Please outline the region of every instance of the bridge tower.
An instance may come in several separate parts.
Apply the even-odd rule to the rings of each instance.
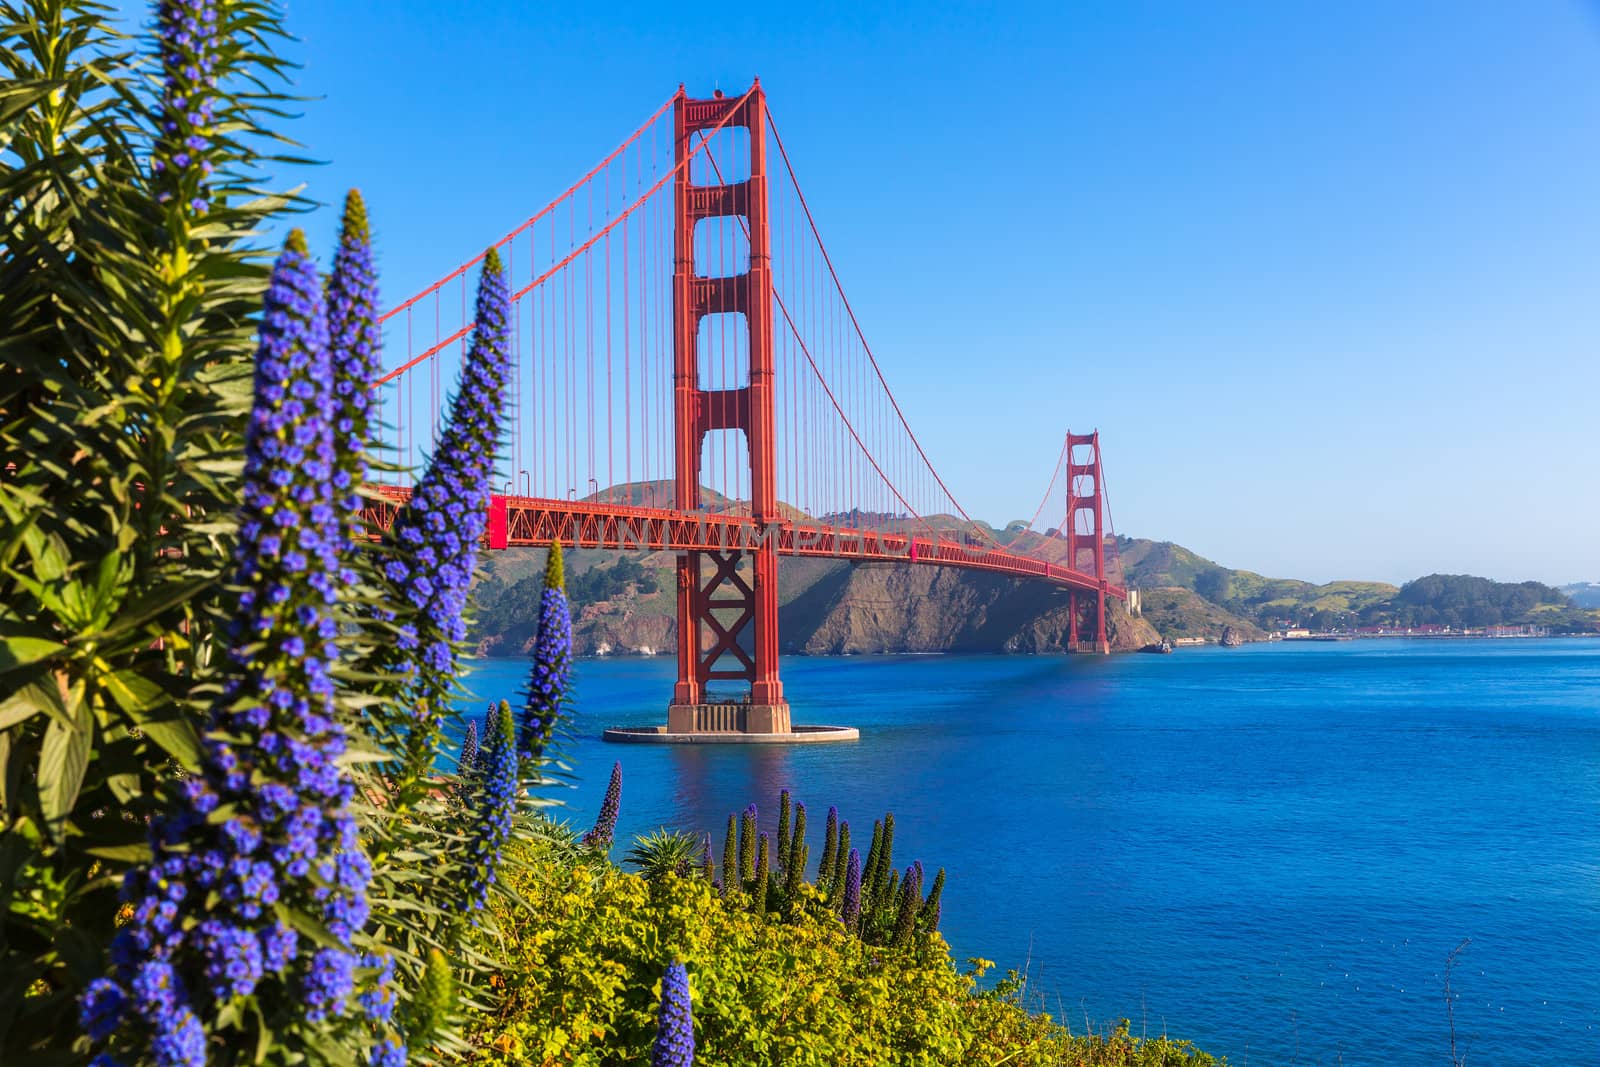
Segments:
[[[682,552],[677,559],[677,679],[668,715],[668,733],[727,732],[789,734],[790,713],[778,671],[777,542],[761,534],[780,523],[776,494],[774,366],[765,97],[758,79],[748,94],[735,98],[689,99],[681,88],[674,102],[675,136],[673,317],[675,493],[677,510],[693,513],[701,509],[701,465],[705,436],[713,430],[742,430],[750,467],[751,510],[758,532],[753,544]],[[734,387],[704,389],[699,375],[699,324],[709,314],[740,314],[748,333],[748,381]],[[749,242],[747,271],[740,275],[706,278],[697,271],[694,236],[699,221],[740,217]],[[688,163],[696,135],[740,127],[748,132],[749,177],[721,174],[722,184],[694,184]],[[707,687],[714,681],[748,682],[748,695],[740,701],[711,701]]]
[[[1080,573],[1093,574],[1099,583],[1096,598],[1096,635],[1091,644],[1080,639],[1079,592],[1075,589],[1070,593],[1069,652],[1094,651],[1104,654],[1109,652],[1106,624],[1106,589],[1104,527],[1104,494],[1098,431],[1084,435],[1068,433],[1067,450],[1067,471],[1066,532],[1069,566]]]

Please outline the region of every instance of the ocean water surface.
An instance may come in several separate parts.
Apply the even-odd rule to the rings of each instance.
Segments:
[[[1182,649],[1172,656],[785,658],[782,670],[796,721],[857,725],[859,743],[788,747],[614,746],[599,740],[603,726],[663,721],[673,675],[672,658],[583,660],[576,666],[577,706],[566,754],[581,778],[562,798],[575,825],[593,821],[613,760],[622,760],[625,780],[617,859],[633,835],[662,825],[711,831],[718,851],[726,816],[754,800],[771,826],[782,787],[807,804],[815,856],[827,807],[836,804],[863,849],[883,811],[896,813],[895,861],[948,869],[943,928],[958,960],[977,955],[1028,973],[1035,1002],[1077,1029],[1129,1017],[1134,1033],[1172,1033],[1239,1064],[1439,1065],[1449,1061],[1443,978],[1446,953],[1469,936],[1455,972],[1457,1045],[1473,1063],[1600,1063],[1600,640],[1391,641]],[[525,670],[522,660],[475,660],[467,683],[480,698],[514,698]]]

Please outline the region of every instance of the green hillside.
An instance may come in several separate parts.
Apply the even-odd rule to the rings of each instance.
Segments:
[[[1143,591],[1146,618],[1167,637],[1195,636],[1218,637],[1222,628],[1243,621],[1264,631],[1301,627],[1317,630],[1350,629],[1365,626],[1447,626],[1453,628],[1535,624],[1559,633],[1600,632],[1600,612],[1575,602],[1564,591],[1535,582],[1510,583],[1466,575],[1427,575],[1399,587],[1386,583],[1345,580],[1319,584],[1298,580],[1269,578],[1254,572],[1227,568],[1173,543],[1122,537],[1116,543],[1127,585]],[[1193,596],[1175,596],[1180,589]]]
[[[1270,631],[1302,627],[1319,631],[1365,626],[1446,626],[1458,628],[1532,623],[1558,633],[1600,631],[1600,612],[1581,607],[1560,590],[1534,583],[1505,583],[1462,575],[1429,575],[1401,586],[1348,579],[1321,584],[1228,568],[1174,543],[1122,537],[1115,543],[1125,585],[1141,592],[1143,620],[1113,614],[1114,645],[1131,649],[1160,637],[1219,641],[1229,628],[1242,640],[1261,640]],[[780,563],[779,595],[786,651],[1008,651],[1056,647],[1061,607],[1041,588],[1026,582],[894,564],[861,567],[829,559],[785,558]],[[670,650],[676,626],[676,579],[673,553],[575,549],[567,553],[568,581],[577,610],[574,641],[584,651]],[[478,611],[472,635],[484,651],[510,653],[528,645],[536,625],[544,552],[514,549],[489,554],[476,593]],[[1048,555],[1054,542],[1013,523],[997,535],[1020,551]],[[977,532],[957,517],[939,516],[934,525],[963,533]],[[650,499],[651,486],[628,489],[635,502]],[[727,503],[707,490],[707,504],[715,509]],[[870,526],[874,517],[854,515],[848,520]]]

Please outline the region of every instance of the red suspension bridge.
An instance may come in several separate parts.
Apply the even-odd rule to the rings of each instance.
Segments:
[[[496,244],[512,280],[513,413],[502,457],[506,490],[491,501],[488,547],[563,545],[677,552],[677,678],[668,715],[668,732],[789,733],[791,723],[778,668],[778,556],[789,555],[960,567],[1054,583],[1070,592],[1069,649],[1107,651],[1105,598],[1127,598],[1119,580],[1097,433],[1067,436],[1044,496],[1027,528],[998,535],[970,518],[934,467],[905,418],[843,289],[758,82],[738,97],[688,98],[681,88],[593,170]],[[472,330],[468,292],[479,256],[387,312],[381,402],[403,470],[413,470],[435,440],[445,397]],[[369,517],[385,528],[410,495],[403,475],[399,484],[379,485]],[[1093,606],[1092,635],[1080,635],[1080,599]],[[748,687],[732,700],[712,696],[723,682]]]

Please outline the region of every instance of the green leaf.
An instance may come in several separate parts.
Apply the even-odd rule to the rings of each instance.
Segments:
[[[10,812],[9,765],[11,753],[11,733],[7,731],[0,731],[0,825],[10,829]]]
[[[15,635],[0,639],[0,674],[44,660],[56,655],[65,650],[65,646],[59,642],[30,636]]]
[[[104,640],[138,627],[158,615],[181,603],[196,598],[212,581],[209,577],[182,581],[167,582],[149,591],[127,605],[117,617],[102,631],[92,636],[97,640]]]
[[[93,713],[86,701],[78,705],[72,726],[64,726],[60,720],[52,720],[45,734],[39,761],[38,780],[41,808],[47,828],[58,844],[64,839],[66,820],[76,801],[87,768],[93,741]]]
[[[121,802],[125,804],[130,800],[139,795],[141,788],[139,775],[135,773],[120,773],[107,776],[106,781],[114,796]]]
[[[187,770],[193,771],[199,769],[201,758],[200,738],[192,723],[185,718],[170,718],[143,722],[138,726],[141,732]]]
[[[87,854],[111,861],[132,864],[146,862],[151,859],[151,852],[148,844],[140,842],[120,845],[85,848]]]
[[[162,688],[150,679],[131,669],[124,669],[105,676],[103,684],[117,705],[143,728],[145,724],[140,721],[151,710],[169,703],[171,698]]]
[[[4,731],[42,711],[46,712],[64,725],[70,725],[71,721],[57,687],[52,680],[38,680],[19,687],[17,691],[0,703],[0,731]]]

